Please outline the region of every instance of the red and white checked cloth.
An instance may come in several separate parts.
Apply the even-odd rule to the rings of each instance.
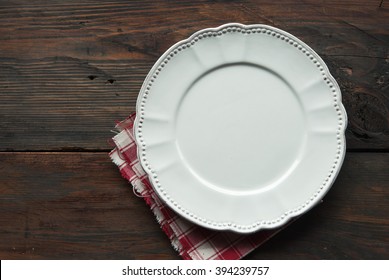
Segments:
[[[265,242],[271,237],[283,228],[256,232],[251,234],[241,234],[225,231],[218,231],[207,229],[192,223],[179,215],[167,206],[157,195],[154,191],[137,157],[137,149],[134,138],[133,131],[133,126],[136,114],[132,114],[125,120],[115,125],[119,133],[113,137],[113,141],[116,147],[110,152],[110,156],[113,162],[118,166],[123,177],[131,183],[137,193],[141,195],[146,202],[150,207],[161,227],[171,241],[172,246],[179,252],[183,259],[192,259],[196,260],[213,259],[231,260],[240,259]]]

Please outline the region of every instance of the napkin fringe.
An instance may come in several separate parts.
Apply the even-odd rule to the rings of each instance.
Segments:
[[[144,199],[147,205],[151,208],[154,215],[160,227],[169,238],[172,246],[174,250],[178,252],[184,259],[190,259],[190,256],[185,253],[183,247],[175,236],[173,236],[166,224],[163,224],[163,218],[159,212],[157,208],[153,207],[154,201],[151,196],[146,196],[142,195],[142,189],[138,186],[132,184],[128,175],[124,170],[125,169],[120,168],[124,163],[125,165],[125,160],[120,157],[120,152],[116,149],[115,149],[109,153],[109,157],[110,157],[112,162],[119,167],[120,174],[125,180],[129,182],[132,187],[134,191],[140,194],[138,197],[140,197]]]
[[[123,169],[120,169],[120,166],[123,162],[123,160],[118,157],[114,157],[110,155],[111,160],[114,164],[118,166],[121,174],[123,178],[126,178],[124,179],[128,180],[125,173],[121,170]]]
[[[141,196],[145,201],[147,205],[151,208],[154,215],[160,227],[164,232],[169,239],[174,250],[177,251],[184,259],[183,252],[184,254],[184,249],[177,238],[169,231],[169,226],[168,228],[167,224],[163,224],[164,219],[161,214],[156,207],[153,207],[154,203],[152,196]],[[132,187],[141,195],[142,191],[139,187],[135,186]]]
[[[168,207],[158,196],[154,191],[151,184],[148,179],[147,175],[143,170],[137,157],[136,145],[133,133],[133,126],[136,114],[132,114],[122,122],[117,122],[114,132],[118,132],[108,144],[114,144],[114,148],[109,154],[112,161],[119,169],[121,175],[132,187],[132,191],[138,196],[142,197],[146,203],[151,209],[160,227],[169,239],[173,248],[182,258],[187,260],[194,259],[200,260],[207,259],[240,259],[262,244],[282,228],[271,231],[263,231],[249,235],[239,235],[235,233],[221,231],[217,232],[195,225],[184,219]]]
[[[154,201],[151,196],[142,196],[148,206],[151,208],[154,215],[160,227],[169,238],[172,246],[175,251],[177,251],[182,257],[183,248],[178,239],[174,236],[172,234],[169,230],[168,226],[165,224],[163,224],[163,220],[164,218],[160,215],[162,215],[158,210],[158,208],[154,207],[153,208]],[[132,187],[139,193],[142,193],[142,191],[139,187],[135,186]]]

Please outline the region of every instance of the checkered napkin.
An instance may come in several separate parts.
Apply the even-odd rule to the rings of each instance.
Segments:
[[[240,259],[265,242],[281,229],[261,231],[250,234],[240,234],[227,231],[218,231],[207,229],[192,223],[176,213],[165,204],[155,193],[145,172],[142,168],[137,156],[137,149],[134,138],[133,129],[135,114],[133,114],[125,120],[116,125],[117,135],[112,138],[113,142],[116,147],[110,152],[110,156],[113,162],[118,166],[123,177],[129,181],[134,189],[134,193],[142,197],[149,206],[154,214],[161,227],[171,241],[172,246],[179,252],[183,259],[187,259],[202,260],[207,259],[230,260]]]

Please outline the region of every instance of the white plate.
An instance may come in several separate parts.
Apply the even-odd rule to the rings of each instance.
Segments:
[[[135,132],[140,160],[159,196],[175,211],[195,223],[213,229],[226,229],[246,233],[265,228],[274,228],[287,222],[290,218],[305,212],[321,199],[329,189],[336,177],[343,161],[345,150],[346,113],[341,103],[340,89],[322,59],[307,45],[287,32],[265,25],[254,25],[228,24],[215,28],[202,30],[174,45],[162,55],[153,67],[145,80],[138,98]]]

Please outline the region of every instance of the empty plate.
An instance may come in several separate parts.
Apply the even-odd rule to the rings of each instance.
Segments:
[[[137,101],[137,116],[134,127],[140,161],[158,195],[176,212],[199,225],[214,229],[226,229],[246,233],[265,228],[273,228],[286,223],[289,219],[306,211],[322,199],[333,183],[342,164],[345,152],[345,140],[344,133],[347,121],[346,114],[341,102],[341,93],[339,87],[321,58],[305,43],[285,31],[265,25],[226,24],[217,28],[205,29],[197,32],[187,39],[177,43],[165,52],[152,68],[144,82]]]

